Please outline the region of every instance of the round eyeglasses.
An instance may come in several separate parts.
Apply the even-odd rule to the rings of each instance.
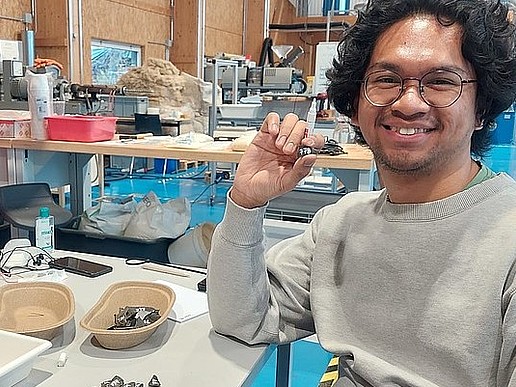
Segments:
[[[364,86],[364,93],[367,100],[373,105],[379,107],[386,107],[396,102],[401,96],[406,87],[405,81],[410,80],[417,81],[418,85],[417,89],[420,97],[431,107],[440,108],[449,107],[458,100],[462,93],[463,85],[478,82],[474,79],[465,80],[457,73],[450,70],[436,70],[426,73],[423,77],[419,78],[411,77],[403,78],[398,74],[389,70],[380,70],[368,74],[362,82]]]

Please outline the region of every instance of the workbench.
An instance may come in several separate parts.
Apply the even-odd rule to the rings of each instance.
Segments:
[[[158,139],[123,141],[116,140],[99,142],[42,141],[22,138],[1,138],[0,149],[4,148],[7,174],[6,183],[11,184],[35,181],[47,181],[53,188],[70,184],[70,199],[71,209],[74,214],[79,214],[91,205],[91,176],[89,162],[94,155],[106,155],[191,160],[198,161],[238,163],[243,153],[229,150],[229,143],[215,142],[197,149],[173,147]],[[318,155],[315,167],[329,168],[346,186],[349,191],[361,191],[373,189],[375,164],[370,149],[354,144],[344,144],[343,148],[348,153],[338,156]],[[99,174],[103,174],[103,164],[98,169]],[[103,182],[103,175],[98,179]],[[104,157],[99,157],[100,162]]]

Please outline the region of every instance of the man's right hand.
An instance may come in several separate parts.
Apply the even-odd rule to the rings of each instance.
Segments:
[[[298,119],[296,114],[288,113],[281,123],[277,113],[269,113],[265,119],[258,133],[241,158],[230,195],[231,199],[238,205],[247,208],[254,208],[266,204],[269,200],[288,192],[295,188],[299,181],[309,174],[312,167],[316,160],[316,155],[312,154],[297,158],[297,151],[300,146],[309,146],[320,150],[324,144],[324,138],[319,134],[305,138],[306,121]]]

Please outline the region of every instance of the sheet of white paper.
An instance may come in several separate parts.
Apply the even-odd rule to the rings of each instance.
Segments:
[[[197,291],[163,280],[158,280],[154,281],[169,287],[175,292],[176,299],[168,318],[181,323],[187,321],[193,318],[204,314],[208,312],[207,294],[205,293]]]

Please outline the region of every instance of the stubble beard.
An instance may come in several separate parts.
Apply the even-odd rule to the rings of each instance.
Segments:
[[[442,167],[451,157],[445,153],[435,148],[432,149],[422,157],[415,158],[411,151],[397,151],[392,154],[389,154],[384,151],[381,146],[376,147],[370,147],[375,157],[375,160],[378,166],[394,174],[405,176],[428,176],[442,168]]]

